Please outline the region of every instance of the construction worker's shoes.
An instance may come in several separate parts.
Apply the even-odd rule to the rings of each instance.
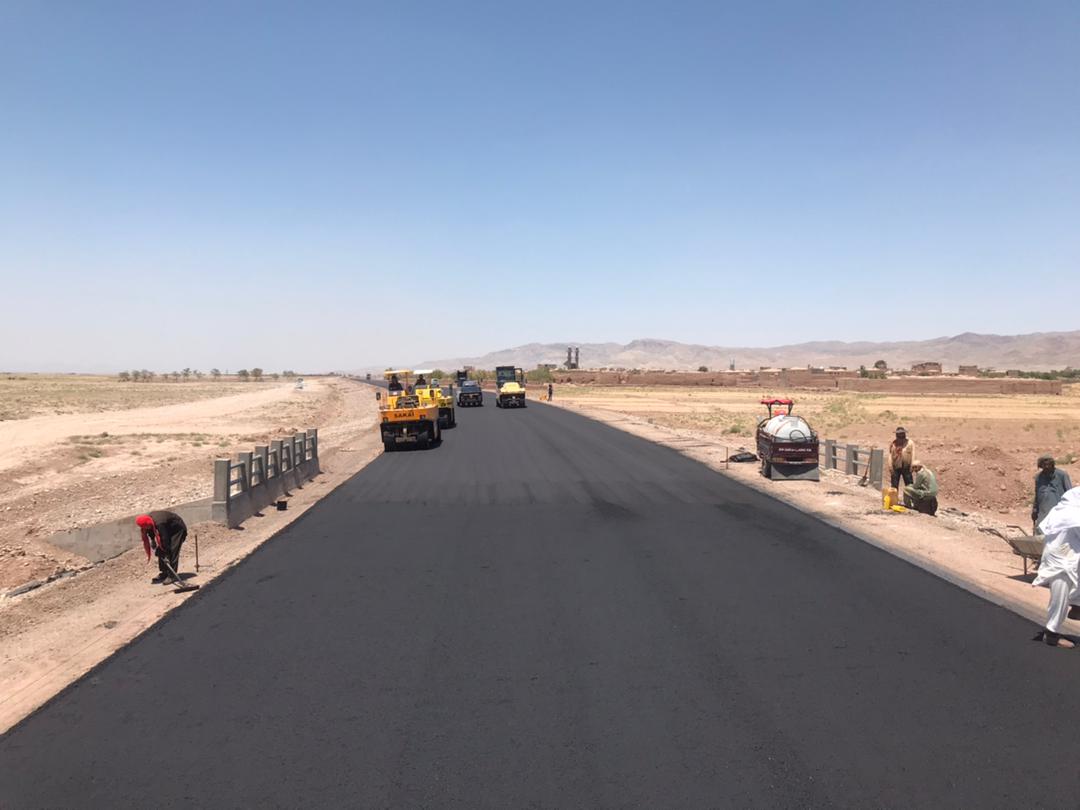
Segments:
[[[151,579],[151,584],[160,584],[168,581],[169,577],[167,574],[159,574]]]

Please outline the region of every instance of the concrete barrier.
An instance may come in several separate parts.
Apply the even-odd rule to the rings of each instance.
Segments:
[[[318,436],[316,428],[266,445],[256,446],[253,452],[240,452],[236,460],[216,459],[214,470],[214,497],[183,504],[163,507],[158,505],[150,506],[141,513],[163,508],[175,512],[189,525],[212,520],[234,528],[252,515],[319,473]],[[92,562],[100,562],[114,557],[132,548],[141,547],[140,533],[134,522],[137,513],[116,520],[53,534],[47,541],[53,545],[84,557]]]
[[[319,473],[318,434],[316,429],[310,429],[288,438],[274,441],[269,445],[256,446],[253,452],[238,453],[236,460],[216,459],[214,469],[214,494],[211,506],[211,519],[233,528]]]
[[[111,521],[57,533],[47,539],[50,544],[82,556],[92,562],[100,562],[115,557],[132,548],[141,547],[140,531],[134,522],[136,514]],[[211,519],[211,498],[166,508],[176,513],[189,525]],[[160,507],[150,507],[140,514]]]
[[[822,442],[822,451],[820,455],[820,468],[842,470],[845,474],[855,476],[866,475],[869,485],[879,490],[882,488],[884,479],[884,451],[880,448],[862,448],[853,444],[838,444],[835,440],[827,439]]]

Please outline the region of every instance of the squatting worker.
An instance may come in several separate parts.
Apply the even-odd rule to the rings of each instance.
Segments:
[[[1054,457],[1049,454],[1042,454],[1037,461],[1037,465],[1040,472],[1035,476],[1034,499],[1031,516],[1036,526],[1035,532],[1039,532],[1038,525],[1051,511],[1065,493],[1072,488],[1071,480],[1066,472],[1056,469]]]
[[[1059,634],[1065,618],[1080,618],[1080,521],[1080,488],[1067,491],[1039,525],[1040,530],[1046,537],[1044,549],[1033,586],[1046,586],[1051,590],[1045,629],[1038,637],[1050,645],[1070,648],[1075,646],[1073,642]]]
[[[938,485],[935,474],[919,460],[914,460],[911,465],[911,469],[914,474],[914,482],[904,487],[903,496],[905,506],[924,514],[934,516],[938,508]]]
[[[142,542],[149,561],[152,548],[158,559],[159,575],[150,581],[154,583],[161,583],[173,578],[166,563],[172,567],[172,572],[179,573],[178,565],[181,547],[186,538],[187,526],[179,515],[169,511],[153,511],[148,514],[137,516],[136,523],[141,530]]]
[[[906,485],[911,485],[913,481],[912,470],[912,463],[914,456],[914,444],[907,436],[905,428],[897,426],[894,441],[890,444],[888,457],[891,477],[891,487],[897,488],[902,477]]]

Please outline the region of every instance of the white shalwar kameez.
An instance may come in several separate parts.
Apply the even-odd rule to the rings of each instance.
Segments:
[[[1080,605],[1080,486],[1068,491],[1038,526],[1045,536],[1045,546],[1033,586],[1048,586],[1050,593],[1046,629],[1052,633],[1059,634],[1071,605]]]

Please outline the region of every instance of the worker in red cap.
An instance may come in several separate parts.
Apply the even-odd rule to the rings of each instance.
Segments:
[[[152,549],[158,559],[159,575],[151,580],[152,583],[161,583],[178,578],[178,565],[181,546],[186,539],[187,527],[183,520],[175,513],[168,511],[154,511],[147,514],[139,515],[134,522],[140,527],[142,542],[149,561]]]

